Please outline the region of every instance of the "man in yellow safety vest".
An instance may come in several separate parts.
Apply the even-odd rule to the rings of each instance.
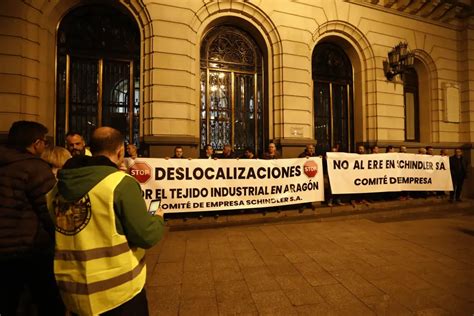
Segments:
[[[120,132],[110,127],[100,127],[93,132],[90,143],[92,156],[78,155],[70,159],[59,172],[57,186],[49,194],[48,205],[56,226],[55,276],[66,307],[72,312],[81,315],[95,315],[107,312],[107,315],[149,315],[144,287],[146,276],[145,249],[154,246],[162,237],[164,224],[162,212],[158,212],[153,216],[148,214],[139,185],[134,178],[119,170],[124,158],[124,139]]]

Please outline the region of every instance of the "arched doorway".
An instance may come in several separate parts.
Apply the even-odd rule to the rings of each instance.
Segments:
[[[248,33],[236,27],[223,25],[212,28],[205,36],[201,45],[201,89],[200,116],[200,147],[202,151],[206,144],[211,144],[216,151],[222,150],[225,144],[231,144],[236,153],[243,152],[245,148],[250,147],[257,153],[261,154],[264,149],[264,140],[266,136],[265,125],[265,118],[263,74],[263,56],[260,48]]]
[[[139,140],[139,77],[140,35],[139,30],[134,20],[125,12],[118,8],[102,5],[86,5],[73,10],[64,17],[59,26],[57,40],[57,80],[56,143],[63,146],[65,134],[69,131],[73,131],[81,133],[87,141],[95,128],[106,125],[116,128],[124,134],[127,142],[138,144]]]
[[[338,45],[327,42],[317,44],[313,52],[312,61],[313,95],[314,99],[314,135],[317,141],[318,151],[323,152],[330,150],[331,146],[339,146],[339,151],[350,152],[354,149],[353,112],[353,79],[352,66],[348,57],[345,53]]]

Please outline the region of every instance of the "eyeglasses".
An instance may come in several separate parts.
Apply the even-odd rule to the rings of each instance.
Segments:
[[[39,138],[36,140],[41,141],[44,143],[45,147],[49,147],[49,145],[50,145],[48,140],[44,138]]]

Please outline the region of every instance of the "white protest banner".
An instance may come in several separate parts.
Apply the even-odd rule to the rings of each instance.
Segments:
[[[141,186],[147,205],[153,200],[161,200],[161,208],[167,213],[255,208],[296,204],[324,200],[323,175],[323,167],[321,158],[308,158],[265,160],[224,159],[220,160],[198,159],[191,160],[177,159],[138,158],[134,160],[128,160],[128,173],[136,178]]]
[[[333,194],[362,193],[404,191],[453,191],[450,172],[449,157],[401,153],[369,154],[362,155],[358,154],[331,152],[327,154],[327,165],[331,189]]]

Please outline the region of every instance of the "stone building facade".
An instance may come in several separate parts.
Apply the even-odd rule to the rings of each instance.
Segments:
[[[151,157],[170,156],[175,145],[183,145],[187,156],[197,157],[205,144],[210,143],[219,150],[225,143],[231,143],[238,152],[249,146],[261,153],[271,140],[276,142],[285,157],[295,157],[307,143],[318,142],[323,151],[336,144],[343,150],[352,152],[357,144],[386,146],[406,144],[410,151],[430,145],[437,151],[461,146],[473,165],[472,143],[474,138],[474,17],[471,2],[466,0],[184,0],[117,0],[113,1],[67,0],[5,0],[0,3],[0,133],[4,136],[13,121],[23,119],[39,121],[48,127],[55,142],[60,145],[68,128],[83,131],[102,125],[126,126],[129,141],[139,143]],[[406,43],[414,58],[413,67],[390,79],[384,65],[390,51],[400,43]],[[137,33],[136,38],[124,34],[128,31],[115,31],[114,16],[125,15]],[[90,25],[91,41],[98,42],[90,46],[84,30]],[[93,100],[81,100],[81,95],[88,88]],[[115,50],[121,43],[130,48],[128,53]],[[112,81],[120,71],[125,71],[120,80]],[[96,18],[91,20],[87,12],[95,12]],[[98,75],[86,78],[87,70]],[[95,89],[102,80],[110,83]],[[75,43],[69,39],[75,36],[79,39]],[[100,110],[93,109],[100,103]]]

